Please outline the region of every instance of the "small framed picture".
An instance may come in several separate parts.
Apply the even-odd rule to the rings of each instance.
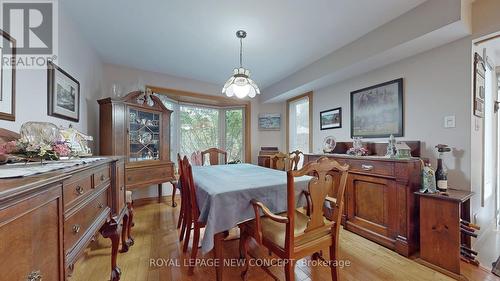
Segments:
[[[341,128],[342,126],[342,109],[343,108],[339,107],[337,108],[328,110],[320,112],[320,129],[323,130]]]
[[[280,130],[281,122],[281,115],[278,113],[263,113],[265,114],[260,114],[258,118],[258,124],[259,130],[275,130],[279,131]]]
[[[48,115],[76,122],[79,122],[80,102],[80,83],[74,78],[52,62],[48,61]]]

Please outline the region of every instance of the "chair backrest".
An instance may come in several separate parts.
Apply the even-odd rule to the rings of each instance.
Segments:
[[[310,207],[309,221],[303,235],[310,233],[318,232],[329,227],[333,227],[332,232],[338,237],[341,216],[343,207],[344,193],[346,185],[349,165],[341,165],[336,161],[326,157],[322,157],[316,161],[307,163],[302,169],[295,171],[287,171],[287,216],[291,225],[287,228],[287,236],[291,237],[285,240],[291,241],[289,246],[293,245],[294,227],[294,216],[296,207],[294,179],[305,175],[309,175],[314,177],[308,182],[308,199]],[[336,202],[330,204],[333,209],[333,216],[330,217],[334,223],[332,226],[325,224],[325,218],[324,207],[325,202]],[[340,182],[334,199],[327,194],[336,188],[333,187],[335,181],[332,174],[337,173],[340,175]]]
[[[184,156],[181,162],[181,185],[183,189],[187,194],[186,198],[188,201],[188,207],[190,211],[193,216],[193,219],[198,219],[199,215],[199,209],[197,204],[196,195],[196,188],[194,184],[193,176],[192,171],[192,167],[190,163],[188,157]]]
[[[205,165],[205,155],[208,154],[209,156],[209,161],[210,165],[216,165],[223,164],[227,164],[227,152],[218,148],[210,148],[206,150],[202,152],[201,151],[202,161],[203,165]],[[219,154],[223,155],[224,161],[223,163],[219,163]]]
[[[287,154],[280,152],[277,153],[270,157],[270,168],[278,170],[285,171],[289,169],[289,159]]]
[[[293,170],[298,170],[298,167],[301,157],[300,155],[302,154],[303,156],[303,152],[299,151],[301,150],[296,150],[289,153],[290,163],[290,169]]]
[[[192,153],[190,157],[191,159],[191,164],[195,166],[201,166],[202,164],[202,158],[201,153],[200,151],[196,151]]]

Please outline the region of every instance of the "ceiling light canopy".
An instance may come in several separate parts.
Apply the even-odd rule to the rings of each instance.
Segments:
[[[242,30],[237,30],[236,35],[240,40],[240,67],[233,70],[233,74],[227,81],[222,89],[222,93],[229,97],[235,96],[240,99],[247,97],[252,98],[261,93],[257,84],[253,80],[249,78],[251,72],[247,69],[243,68],[242,63],[242,39],[246,37],[247,33]]]

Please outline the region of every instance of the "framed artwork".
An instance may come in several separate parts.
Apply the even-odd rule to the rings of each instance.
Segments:
[[[52,62],[48,61],[48,115],[76,122],[79,122],[80,102],[80,85],[78,81],[66,72]]]
[[[0,119],[12,121],[15,121],[15,87],[16,69],[15,65],[16,57],[16,41],[7,33],[0,29],[0,35],[2,42],[0,45],[0,59],[1,57],[0,66]]]
[[[320,112],[320,130],[325,130],[330,129],[341,128],[342,126],[342,111],[341,106],[337,108],[328,110]]]
[[[393,135],[400,138],[404,134],[403,95],[403,78],[394,80],[351,92],[351,137],[374,138],[385,138]]]
[[[486,70],[484,61],[482,57],[477,53],[475,53],[474,58],[474,84],[473,89],[474,87],[473,110],[473,114],[476,116],[481,118],[484,117],[485,87],[485,72]]]
[[[280,130],[281,124],[281,114],[277,113],[265,113],[263,114],[259,114],[258,120],[258,124],[259,130]]]

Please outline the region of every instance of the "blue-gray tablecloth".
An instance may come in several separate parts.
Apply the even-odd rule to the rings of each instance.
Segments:
[[[253,208],[250,203],[250,199],[256,199],[264,203],[274,213],[284,212],[287,208],[286,197],[287,193],[286,189],[287,181],[285,172],[248,164],[232,164],[230,165],[198,166],[193,166],[193,176],[196,188],[197,200],[200,211],[200,221],[206,223],[205,233],[202,242],[202,250],[204,254],[210,251],[214,245],[214,234],[228,230],[234,227],[239,223],[254,218]],[[310,179],[309,175],[295,179],[295,185],[297,205],[305,205],[305,197],[300,193],[307,188],[307,183]]]

